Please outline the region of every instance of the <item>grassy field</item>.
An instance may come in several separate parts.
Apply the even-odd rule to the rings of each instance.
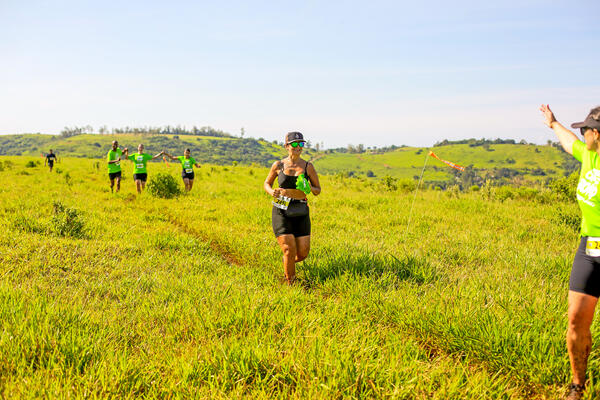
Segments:
[[[270,227],[270,200],[261,188],[267,168],[204,165],[197,173],[193,192],[172,200],[135,195],[131,163],[125,163],[122,193],[110,194],[105,166],[96,160],[63,158],[51,175],[43,166],[25,167],[30,157],[1,157],[0,219],[4,228],[0,234],[0,397],[6,398],[264,398],[557,399],[570,379],[565,345],[567,280],[577,242],[576,203],[515,200],[498,201],[484,192],[427,191],[418,194],[410,227],[406,228],[413,194],[395,191],[357,180],[328,176],[322,178],[323,195],[310,199],[313,232],[311,256],[298,266],[300,284],[291,288],[282,284],[281,256]],[[592,350],[588,399],[599,398],[600,388],[596,378],[600,360],[597,345]],[[179,168],[151,162],[148,174],[169,173],[179,178]],[[600,342],[599,331],[593,326],[594,344]]]

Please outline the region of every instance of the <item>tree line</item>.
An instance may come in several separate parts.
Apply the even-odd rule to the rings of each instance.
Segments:
[[[128,126],[109,129],[108,127],[104,126],[99,127],[97,131],[90,125],[81,126],[65,127],[61,132],[61,136],[66,138],[83,134],[124,134],[147,135],[193,135],[217,137],[233,137],[232,135],[223,131],[207,126],[201,127],[193,126],[191,129],[180,125],[172,126],[168,125],[163,127],[153,127],[149,126],[141,127],[130,127]]]

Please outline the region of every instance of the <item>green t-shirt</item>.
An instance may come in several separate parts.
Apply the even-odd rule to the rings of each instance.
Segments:
[[[107,162],[110,161],[117,160],[122,154],[121,148],[120,150],[118,147],[116,151],[110,150],[107,155]],[[108,171],[109,173],[113,173],[120,172],[121,170],[120,162],[115,162],[117,163],[108,163]]]
[[[578,186],[577,187],[577,200],[582,213],[581,236],[587,236],[600,237],[600,195],[598,194],[600,181],[600,160],[596,151],[589,151],[583,142],[578,140],[574,142],[572,150],[575,158],[582,163]]]
[[[135,153],[128,156],[128,159],[134,162],[134,174],[138,174],[147,173],[146,165],[148,160],[151,160],[152,158],[153,157],[148,154],[144,153],[143,154]]]
[[[194,164],[196,164],[196,160],[191,157],[187,159],[186,160],[185,156],[180,156],[176,158],[181,162],[183,170],[187,173],[192,173]]]

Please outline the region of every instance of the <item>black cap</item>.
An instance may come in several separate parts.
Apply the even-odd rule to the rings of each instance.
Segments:
[[[586,119],[582,122],[574,123],[570,126],[573,128],[585,128],[596,129],[600,131],[600,107],[596,107],[590,111]]]
[[[303,134],[299,132],[290,132],[286,134],[286,138],[285,143],[287,144],[293,142],[306,142],[303,137]]]

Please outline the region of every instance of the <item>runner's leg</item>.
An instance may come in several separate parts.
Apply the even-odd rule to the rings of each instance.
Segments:
[[[296,248],[296,244],[295,237],[290,234],[285,234],[277,237],[278,243],[283,253],[283,259],[284,271],[287,282],[290,284],[295,280],[295,270]]]
[[[114,183],[115,180],[114,179],[110,179],[110,184],[111,194],[113,191],[114,185],[115,181]]]
[[[138,194],[141,194],[142,188],[143,188],[142,183],[142,181],[138,179],[135,180],[136,186],[136,187]]]
[[[121,177],[116,177],[116,192],[119,192],[120,190]]]
[[[310,235],[306,236],[298,237],[295,238],[296,248],[297,250],[296,255],[295,262],[299,262],[304,260],[308,255],[310,250]]]
[[[569,354],[573,378],[573,383],[580,385],[585,384],[585,376],[587,367],[588,357],[590,353],[592,341],[590,327],[592,323],[595,309],[598,299],[596,297],[573,291],[569,291],[568,300],[568,319],[567,346]]]
[[[192,189],[194,180],[193,179],[189,179],[189,189],[187,190],[191,191]]]
[[[191,190],[189,188],[189,179],[187,178],[183,178],[184,186],[185,186],[185,190],[187,191]]]

